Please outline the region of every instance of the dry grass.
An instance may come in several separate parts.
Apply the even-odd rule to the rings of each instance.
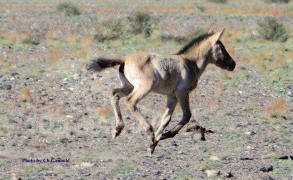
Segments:
[[[98,108],[97,112],[96,110],[96,115],[102,119],[102,120],[106,120],[108,118],[113,115],[113,110],[111,106],[110,105],[108,106]]]
[[[10,30],[12,31],[8,31],[5,36],[6,36],[9,42],[15,43],[19,41],[21,37],[21,33],[20,35],[19,31],[15,30]]]
[[[48,64],[51,66],[56,65],[58,61],[62,60],[64,57],[64,53],[56,50],[50,50],[49,53],[49,59]]]
[[[81,43],[83,43],[91,46],[94,45],[95,41],[93,36],[85,36],[81,37]]]
[[[26,87],[22,89],[20,93],[20,98],[24,101],[26,101],[30,103],[33,103],[33,99],[31,97],[31,93],[29,88],[27,87]]]
[[[286,113],[289,109],[289,107],[287,103],[288,103],[286,99],[282,98],[276,98],[278,99],[274,99],[271,103],[271,105],[269,105],[264,108],[264,112],[267,114],[273,114],[275,113],[282,114]]]
[[[67,34],[67,39],[64,41],[67,43],[73,43],[77,42],[77,41],[79,37],[75,35],[72,31],[69,31],[68,36]]]
[[[206,7],[206,11],[209,12],[210,15],[218,15],[216,14],[220,12],[220,14],[232,17],[233,16],[243,16],[241,17],[250,16],[266,16],[281,17],[285,15],[292,15],[292,12],[288,11],[287,11],[286,7],[275,9],[270,7],[256,8],[258,7],[240,7],[234,8],[236,7],[232,7],[220,5],[217,7]]]
[[[31,10],[36,11],[53,10],[55,7],[46,6],[42,7],[37,6],[35,7],[33,7],[24,5],[20,6],[0,6],[0,10],[12,11],[16,11],[29,10],[27,9]]]

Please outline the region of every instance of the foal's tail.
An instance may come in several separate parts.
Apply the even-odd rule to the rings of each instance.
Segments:
[[[114,66],[124,64],[124,60],[120,59],[112,59],[102,58],[98,58],[91,61],[93,62],[87,67],[87,70],[93,70],[99,72],[107,68],[114,67]]]

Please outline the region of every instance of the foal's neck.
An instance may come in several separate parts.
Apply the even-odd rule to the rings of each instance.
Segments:
[[[198,60],[197,59],[197,64],[199,71],[199,75],[200,77],[205,70],[208,64],[209,64],[206,58],[202,58]]]
[[[206,68],[209,63],[209,62],[206,56],[204,55],[199,51],[192,51],[188,53],[182,55],[183,58],[187,60],[192,62],[196,62],[197,67],[192,67],[195,69],[197,69],[198,77],[198,78],[202,75]]]

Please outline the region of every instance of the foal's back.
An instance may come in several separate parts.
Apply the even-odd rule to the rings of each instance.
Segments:
[[[174,92],[179,82],[187,81],[187,70],[184,61],[180,56],[176,55],[161,55],[157,54],[140,52],[135,54],[130,55],[125,58],[125,75],[129,82],[135,87],[140,85],[140,81],[144,81],[146,80],[152,83],[152,91],[161,94],[168,95]]]

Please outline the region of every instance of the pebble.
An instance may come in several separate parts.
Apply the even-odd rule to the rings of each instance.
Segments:
[[[180,155],[184,154],[184,152],[182,151],[178,151],[179,156]]]
[[[210,160],[216,161],[220,161],[220,157],[216,156],[212,156],[211,155]]]
[[[87,167],[91,167],[95,164],[93,164],[86,162],[82,162],[80,166]]]
[[[244,133],[247,135],[252,135],[257,134],[253,131],[249,131]]]
[[[220,175],[220,171],[216,170],[207,170],[205,171],[207,175],[207,177],[214,177]]]
[[[256,148],[249,146],[247,146],[247,149],[250,150],[254,150]]]

